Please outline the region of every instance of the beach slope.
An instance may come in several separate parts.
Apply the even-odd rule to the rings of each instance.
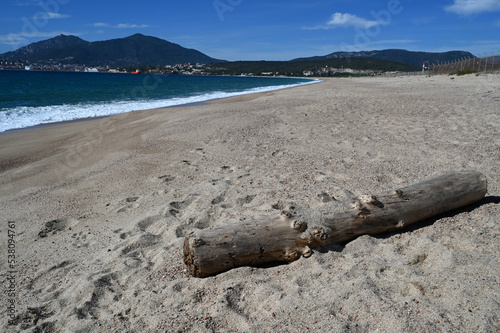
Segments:
[[[317,84],[214,101],[203,105],[138,111],[95,120],[49,126],[0,136],[1,275],[4,288],[0,318],[1,331],[52,332],[494,332],[500,330],[500,244],[499,240],[500,194],[500,75],[335,79],[327,79]],[[423,222],[399,233],[360,237],[348,243],[315,250],[312,256],[288,264],[263,268],[243,267],[203,279],[189,276],[181,256],[184,237],[192,228],[206,228],[275,214],[291,203],[307,207],[319,207],[359,195],[381,193],[460,169],[482,172],[488,180],[488,195],[478,203]]]

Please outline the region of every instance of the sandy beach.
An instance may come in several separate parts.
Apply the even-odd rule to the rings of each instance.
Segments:
[[[458,76],[325,79],[322,83],[208,102],[203,105],[148,110],[0,135],[0,202],[2,221],[0,243],[2,294],[0,330],[10,332],[402,332],[499,332],[500,324],[500,74]],[[194,228],[207,228],[275,214],[290,202],[317,208],[329,200],[347,200],[357,195],[381,193],[454,171],[477,170],[487,177],[488,193],[481,202],[420,223],[397,233],[361,237],[333,248],[315,250],[312,256],[287,264],[264,268],[242,267],[207,278],[190,277],[183,262],[182,248],[185,235]],[[8,254],[15,255],[15,262],[8,264]]]

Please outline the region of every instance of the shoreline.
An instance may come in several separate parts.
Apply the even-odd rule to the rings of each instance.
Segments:
[[[370,332],[439,332],[462,331],[493,332],[498,326],[500,286],[500,178],[500,116],[497,109],[500,98],[500,75],[457,77],[419,77],[328,79],[316,84],[214,100],[200,105],[129,112],[94,120],[71,123],[0,135],[0,204],[3,218],[15,232],[15,318],[12,326],[5,306],[0,312],[0,326],[6,331],[94,331],[96,327],[107,332],[167,331],[344,332],[354,329]],[[321,249],[290,264],[267,267],[242,267],[204,279],[190,277],[183,262],[183,243],[190,230],[221,226],[278,214],[287,206],[328,209],[330,205],[362,195],[383,193],[453,171],[476,170],[486,175],[489,190],[484,200],[392,234],[362,236],[345,244]],[[7,243],[0,241],[0,252],[7,253]]]
[[[42,128],[62,125],[66,125],[74,123],[93,121],[128,113],[135,112],[143,112],[173,108],[193,107],[206,105],[207,104],[234,98],[247,95],[260,94],[265,92],[256,92],[242,95],[220,98],[212,99],[200,102],[193,102],[182,104],[162,107],[149,109],[139,110],[134,110],[116,114],[110,115],[93,117],[81,118],[71,120],[46,123],[20,128],[11,129],[1,132],[0,131],[0,135],[6,135],[20,132],[36,130]],[[284,89],[290,89],[295,87],[289,87],[287,88],[281,88]]]
[[[257,92],[222,98],[218,98],[200,102],[189,103],[158,108],[131,111],[113,115],[72,120],[38,125],[30,127],[6,131],[0,133],[0,145],[23,146],[25,150],[17,149],[9,150],[9,154],[6,153],[2,154],[0,148],[0,172],[6,168],[10,168],[10,164],[18,165],[16,161],[25,160],[27,155],[29,161],[35,160],[40,156],[46,156],[44,148],[45,144],[40,144],[41,137],[50,142],[58,142],[65,143],[60,137],[69,137],[80,134],[83,138],[88,137],[88,132],[92,136],[96,136],[100,137],[108,134],[109,130],[106,128],[110,124],[126,122],[131,119],[138,120],[142,119],[148,116],[155,117],[166,111],[189,109],[228,103],[238,103],[252,100],[265,96],[272,96],[274,92],[298,88],[311,85],[309,84],[284,88],[262,92]],[[29,144],[22,144],[24,139]],[[95,141],[91,137],[89,141]],[[14,163],[8,162],[13,159]],[[321,83],[321,81],[314,83]]]
[[[37,125],[20,128],[11,129],[1,132],[0,131],[0,135],[6,134],[10,134],[19,132],[35,130],[40,128],[56,126],[82,122],[91,121],[97,120],[114,116],[130,112],[145,111],[160,109],[164,109],[176,107],[188,107],[201,106],[208,102],[208,101],[204,102],[196,102],[177,105],[163,107],[151,109],[138,110],[134,110],[121,113],[117,114],[102,116],[82,118],[75,119],[71,120],[54,122],[49,123],[45,123]]]
[[[33,130],[39,128],[49,126],[55,126],[61,124],[93,120],[113,116],[124,113],[140,111],[145,111],[150,110],[167,108],[174,107],[186,107],[202,105],[209,102],[223,99],[236,97],[250,94],[263,93],[270,91],[292,88],[310,84],[321,83],[321,80],[310,79],[311,82],[304,83],[289,87],[278,88],[256,92],[240,92],[233,96],[217,98],[212,98],[205,100],[194,102],[187,102],[179,104],[165,106],[154,108],[141,109],[137,110],[132,110],[124,112],[114,114],[91,117],[78,118],[62,121],[51,122],[47,123],[43,123],[31,126],[10,129],[0,132],[0,135],[5,134],[13,133],[21,131],[29,130]],[[260,87],[260,89],[265,89],[269,87]],[[297,79],[304,79],[302,78],[294,78]]]

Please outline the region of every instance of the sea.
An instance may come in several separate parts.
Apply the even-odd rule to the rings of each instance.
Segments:
[[[309,79],[278,77],[209,76],[139,74],[107,73],[61,72],[0,70],[0,132],[65,121],[105,116],[133,111],[188,104],[252,93],[263,92],[319,82],[319,80]]]

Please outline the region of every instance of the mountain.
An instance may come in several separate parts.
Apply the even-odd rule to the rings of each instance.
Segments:
[[[304,61],[321,60],[343,58],[371,58],[396,62],[417,66],[422,66],[424,61],[433,64],[448,62],[474,57],[474,55],[465,51],[452,51],[440,53],[422,52],[417,52],[398,49],[389,49],[385,50],[364,51],[354,52],[337,52],[329,54],[325,56],[320,56],[305,58],[298,58],[291,61]]]
[[[78,37],[62,35],[43,41],[37,42],[10,52],[0,54],[0,58],[7,60],[27,60],[31,62],[46,63],[77,64],[89,66],[99,66],[122,67],[148,65],[159,66],[172,65],[184,63],[219,63],[225,61],[212,58],[194,49],[188,49],[176,44],[154,37],[136,34],[129,37],[95,42],[88,42]]]
[[[9,61],[25,61],[42,64],[75,64],[94,67],[99,66],[109,66],[113,68],[124,67],[154,66],[158,67],[162,66],[189,63],[202,63],[206,64],[219,63],[226,63],[226,61],[212,58],[194,49],[188,49],[176,44],[154,37],[136,34],[128,37],[103,41],[89,42],[75,36],[60,35],[50,39],[30,44],[11,52],[0,54],[0,58]],[[300,58],[284,62],[236,62],[227,68],[230,72],[243,65],[247,69],[269,68],[268,72],[281,72],[277,68],[292,72],[297,72],[298,62],[309,66],[317,65],[308,62],[338,61],[324,66],[366,69],[367,65],[370,69],[397,70],[410,70],[400,66],[401,64],[421,67],[424,61],[432,64],[456,61],[464,58],[473,57],[471,53],[463,51],[454,51],[439,53],[417,52],[395,49],[352,52],[336,52],[323,56]],[[392,64],[376,62],[372,60],[381,60],[393,63]],[[349,63],[340,63],[343,59]],[[354,62],[354,58],[360,60]]]
[[[73,36],[60,35],[56,37],[51,39],[30,44],[15,51],[6,53],[0,56],[9,60],[14,59],[26,59],[30,57],[45,57],[44,53],[51,53],[55,50],[59,50],[68,47],[72,46],[85,45],[89,43],[78,37]]]

